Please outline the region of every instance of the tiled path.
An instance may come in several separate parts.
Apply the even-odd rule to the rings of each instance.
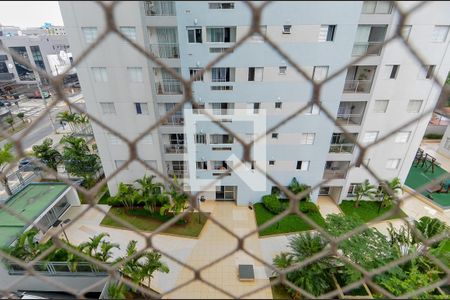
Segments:
[[[342,212],[336,204],[330,197],[326,196],[319,196],[317,201],[317,205],[321,214],[325,219],[328,214],[341,214]]]
[[[230,293],[236,298],[245,293],[251,292],[259,287],[269,284],[269,281],[262,265],[251,257],[240,250],[219,261],[201,272],[202,278]],[[237,245],[237,240],[218,226],[209,220],[189,257],[187,258],[186,263],[197,269],[209,264],[210,263],[233,251]],[[210,202],[202,204],[203,209],[212,212],[212,217],[239,236],[241,236],[257,228],[253,212],[246,207],[239,207],[230,202]],[[164,298],[189,298],[193,299],[220,298],[230,298],[227,295],[199,281],[195,281],[179,289],[168,295]],[[253,282],[241,282],[238,278],[238,264],[253,264],[255,269],[255,274],[256,280]],[[255,234],[246,239],[245,246],[248,251],[258,257],[262,255],[257,235]],[[244,298],[271,299],[272,295],[270,286]],[[184,283],[193,278],[192,272],[184,268],[178,278],[176,286]]]

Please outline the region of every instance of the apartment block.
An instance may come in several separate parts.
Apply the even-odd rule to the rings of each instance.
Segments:
[[[281,184],[287,186],[294,176],[301,183],[314,186],[325,179],[326,183],[312,191],[313,202],[320,195],[329,195],[337,202],[353,196],[354,186],[366,179],[377,185],[375,179],[362,165],[355,165],[360,150],[336,124],[344,127],[361,145],[368,145],[389,135],[382,143],[368,148],[364,160],[378,177],[389,180],[395,177],[405,180],[431,115],[450,67],[449,28],[450,3],[443,2],[426,5],[412,14],[400,32],[423,58],[426,65],[420,64],[400,40],[387,41],[394,35],[400,18],[392,3],[384,1],[327,2],[292,2],[278,1],[267,5],[261,17],[261,32],[280,47],[308,75],[308,81],[260,35],[253,35],[193,82],[193,94],[200,107],[193,108],[188,104],[171,116],[138,143],[138,153],[141,158],[167,176],[177,178],[187,190],[200,191],[207,200],[230,200],[242,205],[260,201],[262,195],[270,193],[276,184],[262,177],[263,187],[256,187],[244,178],[256,178],[259,167]],[[147,59],[129,44],[111,33],[77,67],[88,111],[109,128],[93,123],[94,132],[106,176],[111,175],[129,159],[128,145],[110,130],[114,130],[132,141],[183,100],[183,86],[170,72]],[[194,76],[222,53],[245,37],[251,26],[251,12],[245,3],[234,1],[142,1],[120,3],[115,10],[115,22],[121,32],[161,60],[175,72],[187,79]],[[66,30],[74,57],[78,57],[106,30],[102,9],[94,3],[63,0],[60,4]],[[271,128],[305,106],[312,96],[312,86],[309,80],[319,82],[340,70],[344,70],[323,85],[320,94],[320,102],[332,116],[332,121],[319,106],[309,107],[265,137],[264,155],[254,149],[252,162],[239,175],[236,169],[243,150],[238,138],[201,115],[204,109],[244,140],[251,141],[257,133],[251,123],[262,115],[266,129]],[[131,182],[152,171],[137,162],[132,162],[107,183],[113,195],[119,182]],[[400,2],[400,6],[406,10],[411,9],[417,2]],[[214,185],[210,188],[201,184],[207,182]],[[212,181],[223,176],[216,184]]]

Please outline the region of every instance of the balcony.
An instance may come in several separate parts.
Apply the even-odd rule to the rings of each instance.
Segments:
[[[155,82],[155,89],[157,94],[160,95],[181,95],[182,93],[182,86],[180,82],[178,81],[158,81],[160,82]]]
[[[345,179],[350,163],[349,161],[327,161],[325,167],[323,178],[324,179]]]
[[[175,16],[176,14],[175,6],[175,2],[173,1],[145,1],[144,4],[144,8],[146,16]]]
[[[180,116],[176,116],[172,115],[173,116],[168,117],[166,121],[165,119],[162,124],[163,125],[173,125],[180,126],[184,125],[184,117]]]
[[[339,106],[336,120],[338,124],[343,125],[361,125],[364,115],[366,103],[365,101],[342,101]]]
[[[187,148],[183,145],[171,145],[165,144],[164,147],[165,153],[168,154],[182,154],[187,152],[186,149]]]
[[[346,80],[345,82],[344,89],[344,93],[370,93],[371,88],[372,84],[372,80]]]
[[[348,144],[331,144],[330,147],[329,152],[332,153],[353,153],[353,152],[355,145],[350,143]]]
[[[338,124],[343,125],[360,125],[362,122],[363,115],[361,114],[338,114],[336,120]]]
[[[373,80],[376,69],[376,66],[352,66],[348,68],[344,88],[344,93],[370,93]]]
[[[14,79],[14,74],[12,73],[0,73],[0,81],[9,81]]]
[[[356,42],[353,47],[352,56],[375,55],[378,56],[381,54],[382,47],[379,46],[382,45],[382,42]]]
[[[161,58],[165,58],[176,59],[180,57],[179,54],[179,50],[178,43],[161,43],[157,44],[150,44],[150,49],[151,53],[157,57]]]
[[[355,149],[355,145],[345,134],[341,133],[333,133],[331,140],[330,146],[329,153],[353,153],[354,147]],[[353,138],[356,140],[357,136],[357,133],[352,133]]]
[[[182,178],[187,178],[188,176],[188,172],[184,170],[171,170],[167,172],[168,177],[173,178],[175,177],[179,179]]]

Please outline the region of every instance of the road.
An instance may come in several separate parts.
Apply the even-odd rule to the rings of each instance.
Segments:
[[[24,148],[25,149],[29,148],[37,142],[50,135],[54,132],[48,116],[36,123],[32,125],[33,128],[30,133],[25,136],[21,141]],[[19,110],[25,114],[26,118],[30,118],[34,121],[40,116],[45,107],[42,100],[38,99],[33,99],[19,104]],[[67,104],[63,103],[58,103],[51,111],[51,115],[56,127],[57,131],[62,129],[59,122],[56,119],[57,114],[62,111],[68,110]],[[70,101],[80,107],[80,109],[85,109],[84,101],[81,94],[73,97],[69,97]],[[0,142],[0,147],[2,147],[9,141],[4,140]],[[14,135],[13,138],[18,138],[23,131],[21,131]],[[13,108],[12,110],[13,114],[18,112],[18,108]]]

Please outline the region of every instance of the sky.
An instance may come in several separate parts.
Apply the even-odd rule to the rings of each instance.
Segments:
[[[59,5],[57,1],[0,1],[0,25],[17,26],[22,28],[31,27],[40,27],[46,22],[56,25],[63,25],[63,23],[59,8]]]

